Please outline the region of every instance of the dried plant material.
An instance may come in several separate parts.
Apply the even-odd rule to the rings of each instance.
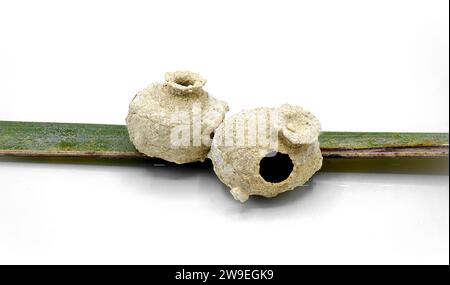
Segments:
[[[278,108],[259,108],[241,112],[228,118],[218,127],[211,146],[211,150],[208,157],[212,160],[216,174],[222,182],[231,188],[231,193],[235,199],[244,202],[252,195],[258,195],[268,197],[273,197],[281,193],[302,185],[310,179],[313,174],[321,168],[322,162],[322,157],[319,145],[318,138],[320,131],[320,123],[311,113],[299,107],[286,104]]]
[[[197,161],[204,161],[209,151],[213,132],[223,120],[228,107],[225,102],[215,99],[202,89],[206,80],[199,75],[189,71],[178,71],[165,74],[165,83],[154,83],[137,94],[130,104],[127,119],[127,125],[130,139],[139,152],[151,157],[155,157],[180,164]]]

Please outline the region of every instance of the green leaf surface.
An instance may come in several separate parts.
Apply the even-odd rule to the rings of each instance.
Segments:
[[[0,121],[0,155],[31,156],[99,157],[122,158],[135,158],[144,156],[136,151],[129,139],[126,126],[121,125],[59,123]],[[343,158],[417,157],[448,157],[448,133],[394,133],[372,132],[323,132],[319,138],[322,152],[324,157]]]

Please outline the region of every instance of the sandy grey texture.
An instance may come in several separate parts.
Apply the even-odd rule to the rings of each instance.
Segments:
[[[206,80],[198,74],[188,71],[177,71],[165,74],[165,82],[152,84],[137,94],[130,104],[126,120],[130,139],[138,150],[148,156],[155,157],[180,164],[204,160],[209,152],[212,134],[223,120],[228,109],[228,105],[224,102],[214,98],[202,89]],[[181,135],[187,136],[187,140],[180,144]]]
[[[278,108],[259,108],[240,112],[228,118],[217,128],[208,157],[213,161],[214,170],[221,181],[229,187],[235,199],[244,202],[252,195],[258,195],[268,197],[272,197],[301,185],[308,181],[314,173],[320,169],[322,164],[322,155],[319,147],[318,136],[320,132],[320,123],[311,113],[300,107],[286,104]],[[248,122],[258,113],[267,113],[276,111],[278,119],[268,123],[277,137],[277,145],[263,145],[257,144],[253,146],[247,145],[242,146],[236,145],[229,146],[226,142],[226,133],[231,133],[226,125],[243,126],[246,138],[253,133]],[[278,183],[267,182],[260,175],[260,160],[274,152],[288,154],[293,164],[293,170],[287,179]],[[234,131],[230,134],[236,143],[242,132]],[[266,128],[266,133],[270,132]],[[260,131],[260,127],[256,132]]]

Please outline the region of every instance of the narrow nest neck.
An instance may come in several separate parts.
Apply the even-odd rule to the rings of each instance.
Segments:
[[[165,74],[165,81],[164,85],[172,94],[179,95],[186,95],[200,92],[205,84],[206,80],[198,74],[193,72],[187,71],[178,71],[174,72],[169,72]]]

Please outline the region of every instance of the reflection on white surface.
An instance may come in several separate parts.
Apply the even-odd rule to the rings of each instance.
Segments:
[[[449,200],[448,175],[382,174],[323,172],[316,175],[307,185],[273,199],[251,198],[245,205],[235,201],[209,168],[198,166],[155,166],[151,163],[97,164],[43,163],[27,161],[2,160],[0,164],[0,177],[2,184],[9,187],[0,187],[0,262],[29,263],[270,263],[449,263]]]
[[[198,6],[186,1],[136,1],[130,6],[127,1],[107,1],[107,13],[103,1],[81,1],[69,6],[64,1],[0,1],[0,120],[105,123],[124,124],[130,102],[136,93],[153,81],[163,80],[163,72],[190,68],[209,79],[205,89],[215,97],[228,102],[231,115],[244,109],[288,103],[302,106],[314,113],[327,131],[386,131],[449,132],[449,1],[443,1],[359,1],[264,1],[200,1]],[[344,263],[449,263],[449,202],[448,175],[332,172],[319,174],[306,186],[272,200],[254,199],[243,205],[235,201],[209,168],[147,166],[140,164],[41,163],[0,159],[0,263]]]

